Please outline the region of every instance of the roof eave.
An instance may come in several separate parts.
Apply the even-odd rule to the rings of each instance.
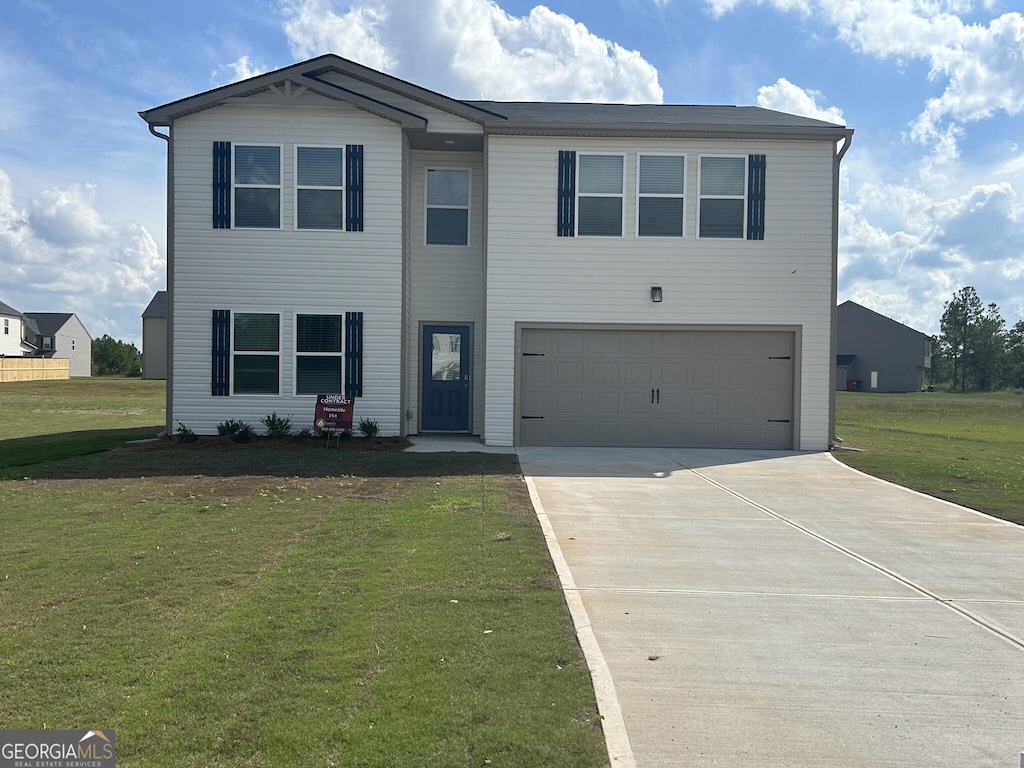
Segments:
[[[495,135],[597,136],[620,137],[718,138],[837,141],[851,137],[854,129],[838,126],[771,126],[755,125],[652,123],[542,123],[535,121],[510,121],[487,123],[486,132]]]

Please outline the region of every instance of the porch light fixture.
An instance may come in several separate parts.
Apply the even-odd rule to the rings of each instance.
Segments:
[[[662,302],[663,294],[662,287],[658,286],[652,286],[650,290],[651,302],[658,303]]]

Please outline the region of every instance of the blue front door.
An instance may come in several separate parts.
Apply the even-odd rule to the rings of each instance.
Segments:
[[[422,365],[421,431],[469,431],[469,406],[471,387],[471,380],[469,327],[462,325],[431,325],[423,327],[421,355]]]

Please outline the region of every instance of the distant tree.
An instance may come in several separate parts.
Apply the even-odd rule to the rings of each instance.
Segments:
[[[1005,369],[1006,335],[1005,321],[1001,316],[998,306],[991,302],[978,318],[973,329],[971,349],[967,359],[973,381],[977,389],[985,391],[1002,388],[1005,384],[1006,373]]]
[[[114,339],[106,334],[102,337],[92,341],[92,362],[91,367],[93,375],[102,376],[109,375],[136,376],[140,374],[141,364],[141,355],[138,349],[133,344]]]
[[[972,352],[975,328],[983,312],[983,305],[974,288],[969,285],[960,289],[950,301],[945,302],[943,314],[940,323],[940,341],[941,353],[950,364],[953,390],[966,391],[968,378],[968,359]]]
[[[1006,365],[1005,384],[1010,387],[1017,388],[1024,388],[1024,320],[1020,320],[1006,333],[1006,344],[1005,351]]]

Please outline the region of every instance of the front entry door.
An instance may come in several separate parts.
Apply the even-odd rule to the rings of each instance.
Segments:
[[[471,384],[470,349],[470,328],[463,325],[429,325],[423,327],[421,355],[422,373],[421,431],[468,431]]]

